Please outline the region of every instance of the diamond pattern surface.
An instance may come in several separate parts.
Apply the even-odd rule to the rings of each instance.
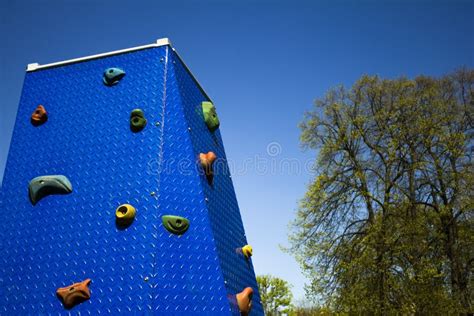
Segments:
[[[179,97],[180,93],[176,84],[172,64],[167,62],[165,98],[163,111],[165,120],[161,126],[163,135],[162,157],[158,166],[159,174],[159,215],[176,215],[188,218],[190,222],[190,228],[184,235],[178,236],[169,233],[161,224],[158,231],[158,239],[163,242],[160,246],[164,251],[160,252],[155,271],[156,282],[153,293],[154,297],[154,311],[165,314],[176,313],[183,315],[191,313],[215,315],[230,314],[229,304],[226,298],[223,278],[206,207],[199,176],[195,170],[186,168],[194,165],[193,149]]]
[[[178,85],[178,89],[180,93],[180,102],[184,111],[193,148],[194,167],[199,171],[202,191],[207,203],[207,207],[217,251],[219,256],[221,269],[224,276],[227,294],[231,298],[248,286],[254,289],[254,293],[252,315],[263,315],[263,312],[251,258],[248,262],[242,255],[238,253],[238,249],[247,244],[245,233],[233,185],[222,140],[219,130],[211,133],[204,121],[201,105],[202,101],[208,100],[176,54],[172,54],[170,66],[174,69],[175,78],[169,81]],[[217,160],[214,164],[214,177],[213,184],[209,185],[203,172],[197,165],[199,153],[206,153],[212,150],[217,156]],[[235,300],[231,305],[233,314],[239,315]],[[216,105],[217,113],[220,105]],[[221,125],[226,123],[221,121]]]
[[[165,55],[165,49],[150,49],[71,65],[28,73],[25,80],[4,178],[2,206],[0,217],[1,250],[3,255],[0,259],[0,313],[5,314],[57,314],[65,311],[54,293],[57,288],[90,278],[91,299],[73,309],[74,313],[94,315],[152,311],[152,282],[143,281],[152,275],[159,244],[157,239],[152,237],[158,222],[156,198],[149,193],[158,189],[158,177],[149,171],[149,162],[157,158],[160,151],[161,130],[150,123],[141,133],[130,133],[129,112],[136,107],[142,108],[150,122],[160,121],[162,117],[164,63],[160,61]],[[72,181],[73,191],[70,195],[47,196],[33,207],[28,198],[28,182],[35,176],[61,173]],[[127,229],[121,231],[115,224],[115,209],[124,202],[134,205],[138,211],[135,223]],[[127,76],[116,86],[106,87],[102,82],[102,72],[109,67],[120,67],[127,70]],[[38,127],[31,126],[29,119],[31,114],[38,104],[43,104],[48,112],[48,123]]]
[[[200,151],[214,151],[226,161],[219,132],[212,136],[207,129],[198,110],[204,97],[170,47],[164,46],[32,72],[26,75],[0,195],[0,251],[0,315],[39,314],[118,315],[122,314],[195,315],[219,315],[238,314],[233,296],[247,285],[257,289],[253,267],[234,251],[247,242],[226,162],[222,172],[216,175],[214,188],[209,187],[196,162]],[[48,196],[33,207],[28,198],[28,183],[35,176],[63,173],[73,184],[72,194]],[[68,311],[64,309],[55,294],[56,289],[91,277],[91,299]],[[182,215],[190,220],[190,229],[182,236],[171,235],[161,224],[161,215]],[[124,202],[135,206],[137,213],[135,221],[130,227],[123,229],[115,225],[115,209]],[[135,108],[142,108],[149,123],[142,132],[132,133],[129,126],[130,111]],[[102,73],[108,67],[118,67],[126,71],[126,75],[116,86],[108,87],[102,83]],[[45,105],[49,118],[47,123],[38,127],[32,126],[29,120],[31,113],[40,104]],[[254,299],[254,315],[263,314],[257,292]]]

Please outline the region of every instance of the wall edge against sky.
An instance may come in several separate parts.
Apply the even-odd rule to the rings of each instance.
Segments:
[[[27,65],[26,71],[30,72],[43,69],[60,66],[91,60],[121,54],[151,48],[159,47],[168,45],[171,46],[171,41],[167,38],[161,38],[156,41],[156,43],[145,45],[124,49],[103,53],[81,57],[62,61],[41,65],[38,63],[31,63]]]

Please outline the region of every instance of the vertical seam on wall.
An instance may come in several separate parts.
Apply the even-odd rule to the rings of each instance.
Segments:
[[[164,142],[165,115],[166,113],[167,86],[168,66],[168,58],[169,46],[166,46],[165,49],[163,81],[162,107],[161,121],[160,140],[158,159],[157,196],[157,213],[159,213],[159,208],[161,193],[161,175],[163,171]],[[152,276],[153,277],[151,281],[152,285],[152,300],[151,307],[153,312],[155,308],[155,290],[157,285],[156,281],[157,271],[157,257],[155,252],[153,259]],[[155,227],[154,231],[157,237],[159,233],[159,219],[157,214],[157,222],[155,223]],[[159,238],[154,238],[157,240]]]

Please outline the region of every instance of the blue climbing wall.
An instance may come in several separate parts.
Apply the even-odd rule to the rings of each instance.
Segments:
[[[25,79],[0,196],[0,314],[59,314],[112,315],[123,314],[202,315],[239,315],[234,295],[250,285],[255,291],[251,316],[263,314],[252,265],[238,253],[238,248],[247,243],[219,131],[211,134],[204,123],[200,103],[207,98],[171,47],[163,46],[27,73]],[[61,174],[69,178],[73,186],[72,194],[48,196],[33,206],[28,199],[28,183],[35,176]],[[91,299],[66,311],[55,294],[57,288],[87,279],[91,279]],[[215,151],[219,159],[213,186],[209,186],[198,165],[199,152]],[[172,235],[162,227],[161,215],[182,215],[191,221],[190,229],[182,236]],[[137,212],[135,222],[126,229],[115,226],[115,208],[124,203],[135,205]],[[109,67],[121,67],[128,74],[116,86],[108,87],[102,83],[102,72]],[[130,111],[135,108],[142,108],[149,123],[142,132],[132,133],[129,127]],[[45,105],[49,118],[45,124],[38,127],[31,126],[30,115],[39,104]]]

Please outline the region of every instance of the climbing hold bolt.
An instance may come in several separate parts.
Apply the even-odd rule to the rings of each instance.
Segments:
[[[125,76],[125,72],[122,69],[118,68],[109,68],[107,69],[106,69],[103,75],[103,81],[107,86],[111,86],[116,84]]]
[[[251,287],[247,287],[241,292],[237,294],[236,295],[237,302],[240,312],[242,316],[246,316],[250,313],[252,306],[253,289]]]
[[[140,131],[146,126],[147,122],[146,117],[145,119],[144,112],[140,109],[135,109],[131,112],[130,119],[130,127],[132,131],[136,133]]]
[[[68,178],[62,175],[49,175],[37,177],[31,180],[29,184],[29,197],[32,204],[34,205],[44,197],[49,195],[58,194],[68,194],[72,192],[72,185]]]
[[[69,286],[57,289],[56,294],[61,300],[65,308],[69,309],[89,299],[90,299],[90,293],[89,284],[91,283],[91,279],[87,279],[79,283],[75,283]]]
[[[128,204],[122,204],[117,208],[115,213],[116,217],[116,223],[120,226],[124,227],[129,226],[133,222],[136,215],[136,211],[135,209],[132,205]]]
[[[208,152],[207,154],[201,153],[200,153],[199,157],[201,165],[203,169],[209,184],[212,184],[214,172],[213,171],[213,164],[216,159],[216,156],[214,152]]]
[[[185,233],[188,229],[190,224],[189,225],[189,220],[183,217],[171,215],[166,215],[162,216],[162,222],[164,226],[169,232],[177,235],[181,235]]]
[[[44,124],[47,121],[48,117],[47,113],[43,105],[38,105],[34,112],[32,113],[31,117],[31,121],[32,125],[37,126]]]
[[[220,124],[216,111],[215,107],[212,102],[205,101],[201,104],[205,122],[208,128],[211,132],[213,132],[218,128]]]
[[[244,256],[245,256],[247,260],[248,259],[253,255],[253,250],[251,246],[249,245],[244,245],[246,246],[242,247],[242,252]]]

